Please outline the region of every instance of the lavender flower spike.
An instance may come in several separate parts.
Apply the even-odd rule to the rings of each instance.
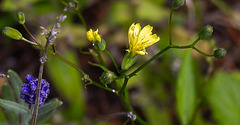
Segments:
[[[26,84],[25,82],[22,86],[22,88],[20,96],[21,99],[26,100],[24,101],[28,104],[35,104],[36,94],[38,79],[33,77],[32,75],[28,74],[26,77]],[[47,97],[50,92],[49,87],[49,83],[44,79],[42,79],[41,82],[40,99],[39,107],[40,105],[40,107],[44,104],[44,100],[45,101]]]

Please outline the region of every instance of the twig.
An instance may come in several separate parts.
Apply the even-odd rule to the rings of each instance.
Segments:
[[[60,27],[60,26],[59,22],[63,22],[65,20],[66,16],[62,14],[64,14],[67,10],[67,7],[65,7],[61,15],[58,17],[56,22],[51,29],[50,32],[47,36],[47,41],[43,52],[40,58],[40,64],[41,62],[39,70],[38,81],[36,93],[36,97],[35,102],[33,115],[32,120],[32,125],[36,125],[37,121],[38,112],[39,106],[40,93],[41,87],[41,83],[44,67],[44,65],[47,60],[47,54],[46,56],[48,46],[50,43],[54,43],[54,42],[56,38],[56,35],[61,31],[58,31],[54,30]]]

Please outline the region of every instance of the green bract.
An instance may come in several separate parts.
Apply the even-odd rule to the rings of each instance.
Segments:
[[[105,50],[106,46],[106,42],[105,41],[102,37],[100,34],[101,40],[100,42],[93,43],[96,44],[98,49],[101,51]]]
[[[138,55],[132,55],[132,54],[127,52],[124,57],[122,61],[121,69],[124,71],[127,70],[136,62]]]
[[[4,27],[3,32],[2,30],[3,34],[4,34],[9,37],[13,39],[20,40],[24,39],[23,38],[22,34],[17,30],[13,28],[9,27]]]

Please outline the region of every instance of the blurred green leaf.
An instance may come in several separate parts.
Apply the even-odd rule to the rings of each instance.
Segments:
[[[180,70],[179,75],[177,81],[176,100],[177,98],[177,109],[180,119],[180,120],[183,125],[187,125],[192,116],[194,108],[195,108],[195,84],[194,77],[193,64],[191,56],[191,51],[189,50],[187,50],[183,61]]]
[[[26,113],[28,114],[22,114],[21,117],[21,125],[29,125],[29,121],[31,120],[32,116],[32,114],[30,113]]]
[[[65,115],[67,117],[72,120],[79,121],[81,121],[84,113],[83,94],[82,90],[83,88],[81,84],[81,76],[79,72],[75,69],[71,67],[65,63],[55,57],[52,56],[47,63],[47,68],[49,75],[51,78],[56,89],[69,103],[69,109],[66,110]],[[71,62],[76,64],[78,62],[77,60],[77,56],[72,52],[66,52],[62,55]]]
[[[44,122],[50,118],[52,115],[53,117],[53,115],[56,110],[57,109],[53,109],[43,114],[38,116],[37,125],[42,125],[43,123]]]
[[[39,108],[39,116],[42,115],[43,115],[52,110],[57,108],[58,106],[62,105],[62,102],[57,99],[53,99],[51,100],[47,103],[43,105],[43,106]]]
[[[149,1],[149,0],[147,1],[141,1],[138,7],[137,6],[136,15],[139,17],[137,18],[143,19],[149,21],[151,21],[156,22],[167,18],[169,13],[167,8],[160,8],[159,5],[155,4],[153,1]]]
[[[6,120],[6,119],[3,112],[1,108],[0,109],[0,122],[5,122]]]
[[[31,5],[32,3],[40,1],[41,0],[3,0],[2,2],[1,0],[0,8],[1,6],[1,10],[7,11],[11,11],[20,10],[26,7],[27,6]]]
[[[4,122],[0,122],[0,125],[10,125],[8,123]]]
[[[163,125],[171,125],[171,121],[170,116],[167,110],[163,108],[159,109],[156,105],[152,104],[148,106],[145,106],[147,107],[143,110],[145,110],[146,116],[148,119],[150,125],[159,125],[161,123]]]
[[[1,92],[2,96],[1,94],[2,99],[8,100],[11,101],[15,101],[15,99],[13,91],[9,84],[7,83],[8,84],[4,84],[2,88],[2,94]],[[6,115],[9,120],[11,124],[17,124],[18,120],[17,121],[18,117],[17,114],[16,114],[12,112],[6,111]]]
[[[38,122],[37,120],[38,124],[43,124],[41,123],[49,119],[53,114],[56,110],[57,107],[63,104],[62,103],[62,102],[57,99],[53,99],[51,100],[47,103],[45,104],[41,107],[39,109]]]
[[[240,123],[240,75],[235,75],[235,74],[231,76],[229,73],[221,72],[217,72],[217,73],[213,78],[208,89],[208,92],[206,96],[211,106],[213,111],[213,115],[218,124],[219,125],[239,125]]]
[[[12,89],[8,83],[7,83],[3,85],[2,88],[1,96],[2,98],[3,99],[11,101],[15,101],[14,93],[13,93]]]
[[[12,70],[8,70],[8,72],[9,78],[12,84],[14,91],[15,92],[17,97],[16,97],[18,102],[21,102],[19,103],[24,104],[24,102],[21,98],[20,100],[20,94],[23,82],[22,81],[18,75],[17,73]]]
[[[131,23],[132,19],[132,17],[130,9],[131,9],[128,2],[120,1],[122,2],[117,2],[112,5],[111,8],[112,6],[111,10],[113,11],[110,11],[109,19],[110,23],[115,25],[117,24],[121,25],[119,24],[127,24]]]
[[[24,114],[25,113],[29,113],[30,111],[28,108],[22,105],[15,102],[2,99],[0,99],[0,106],[5,109],[11,111],[15,112],[16,113],[20,113]]]

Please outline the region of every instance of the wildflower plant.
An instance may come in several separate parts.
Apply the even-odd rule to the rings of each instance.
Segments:
[[[192,49],[207,57],[213,57],[222,58],[226,55],[226,51],[224,48],[216,49],[213,54],[206,54],[194,46],[201,40],[209,39],[212,35],[213,31],[213,27],[209,25],[206,26],[201,29],[196,40],[190,44],[182,46],[173,44],[172,42],[171,21],[173,11],[179,8],[185,4],[185,1],[179,0],[174,0],[170,14],[168,23],[169,31],[169,43],[166,47],[162,49],[148,60],[129,73],[130,69],[134,65],[138,58],[147,54],[148,54],[146,48],[158,42],[161,44],[160,38],[157,34],[152,32],[154,26],[146,25],[142,29],[140,23],[132,23],[128,31],[128,40],[129,44],[122,60],[121,66],[117,64],[112,54],[108,51],[106,42],[98,29],[94,31],[87,26],[79,10],[77,1],[68,3],[62,2],[66,6],[50,30],[43,27],[42,28],[46,37],[46,44],[44,45],[40,44],[36,39],[29,31],[25,24],[25,16],[23,12],[18,13],[18,18],[19,22],[25,29],[31,37],[33,41],[25,39],[19,31],[10,27],[5,27],[3,30],[3,34],[13,39],[22,40],[38,47],[41,51],[39,62],[40,62],[39,73],[37,79],[30,75],[26,75],[26,80],[24,84],[15,72],[11,70],[8,71],[8,75],[1,74],[1,77],[5,77],[9,78],[16,94],[17,101],[11,101],[4,99],[0,99],[0,106],[5,109],[16,112],[16,113],[21,115],[19,122],[24,125],[30,124],[35,125],[45,120],[44,114],[45,115],[56,110],[56,108],[63,103],[57,99],[46,102],[50,91],[51,84],[42,78],[45,64],[48,60],[47,54],[51,54],[63,62],[79,71],[85,84],[86,88],[91,85],[101,88],[114,94],[120,99],[125,110],[125,112],[116,113],[105,117],[94,122],[94,124],[113,117],[124,116],[127,118],[125,124],[129,123],[133,124],[137,122],[142,125],[146,125],[148,124],[133,108],[130,102],[129,93],[126,87],[130,78],[136,76],[146,66],[165,52],[171,49]],[[55,48],[55,40],[60,32],[59,28],[61,27],[60,23],[63,23],[67,16],[65,12],[70,9],[77,13],[83,24],[86,30],[86,38],[92,43],[96,56],[99,61],[99,63],[88,62],[92,65],[101,68],[103,72],[99,79],[100,83],[95,81],[79,67],[61,56]],[[116,72],[110,70],[107,66],[102,57],[102,53],[107,54],[111,59],[115,67]],[[190,123],[190,121],[184,121],[184,123]],[[52,46],[52,49],[51,49],[47,46]],[[29,104],[29,107],[25,104]]]

